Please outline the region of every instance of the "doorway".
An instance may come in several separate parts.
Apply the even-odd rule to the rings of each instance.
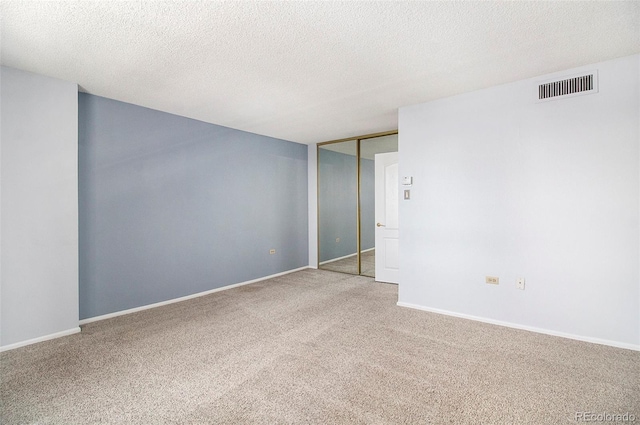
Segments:
[[[381,261],[375,257],[381,254],[376,242],[377,234],[383,229],[376,224],[381,221],[376,215],[375,205],[377,194],[375,172],[376,155],[398,151],[398,131],[393,131],[323,143],[317,145],[318,195],[318,264],[321,269],[372,277],[378,280],[389,281],[376,273],[376,264]],[[395,191],[399,190],[396,182]]]

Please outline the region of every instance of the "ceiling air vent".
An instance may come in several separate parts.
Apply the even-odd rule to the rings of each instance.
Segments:
[[[594,93],[598,91],[597,82],[597,72],[594,71],[581,75],[548,82],[545,82],[538,85],[538,101],[543,101],[572,96]]]

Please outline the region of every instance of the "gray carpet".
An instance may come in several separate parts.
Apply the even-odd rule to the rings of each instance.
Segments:
[[[81,333],[0,354],[2,424],[138,424],[351,423],[374,424],[422,423],[443,424],[550,424],[575,423],[575,412],[633,413],[640,422],[640,353],[501,327],[397,307],[397,287],[367,278],[324,271],[308,270],[171,305],[86,325]]]

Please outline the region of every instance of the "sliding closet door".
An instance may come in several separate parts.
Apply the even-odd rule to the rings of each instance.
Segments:
[[[358,182],[357,140],[350,140],[337,143],[332,143],[318,146],[318,183],[319,249],[319,268],[353,274],[358,274],[358,194],[357,190]]]
[[[382,154],[398,151],[398,134],[392,134],[376,137],[360,139],[360,242],[360,249],[361,275],[372,277],[379,281],[389,282],[388,278],[378,276],[376,271],[380,257],[381,252],[378,246],[378,233],[384,229],[384,223],[376,224],[381,221],[376,218],[375,205],[385,190],[375,178],[376,156]],[[397,182],[394,189],[397,195],[398,188]],[[398,206],[396,197],[396,211]]]
[[[398,133],[382,134],[363,136],[358,139],[323,143],[318,145],[318,238],[319,268],[346,273],[375,277],[376,243],[376,232],[375,200],[378,192],[375,179],[375,158],[376,154],[398,151]]]

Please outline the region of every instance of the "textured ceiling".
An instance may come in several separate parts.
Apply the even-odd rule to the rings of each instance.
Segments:
[[[297,142],[311,143],[396,129],[398,107],[640,52],[640,2],[330,2],[106,1],[1,1],[0,5],[1,27],[1,64],[78,83],[83,91],[196,119]]]

